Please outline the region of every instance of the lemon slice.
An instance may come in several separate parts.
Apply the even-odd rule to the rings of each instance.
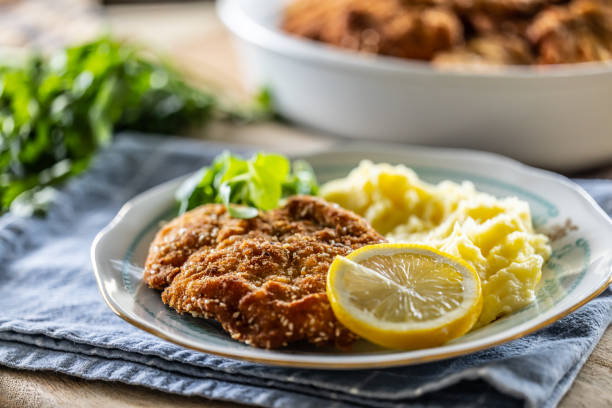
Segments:
[[[330,267],[327,279],[327,294],[334,313],[340,322],[355,333],[372,342],[389,348],[411,349],[437,346],[466,333],[476,322],[482,310],[482,297],[480,281],[476,271],[464,261],[430,247],[413,244],[379,244],[362,247],[345,257],[337,257]]]

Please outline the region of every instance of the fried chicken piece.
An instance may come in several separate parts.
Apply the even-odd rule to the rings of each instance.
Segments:
[[[541,12],[528,29],[527,33],[528,37],[539,50],[539,63],[544,64],[576,63],[581,62],[608,60],[612,58],[612,2],[608,0],[576,0],[566,6],[551,7]]]
[[[492,65],[520,65],[531,64],[534,59],[527,41],[518,36],[508,34],[504,35],[498,34],[492,34],[492,35],[477,37],[471,40],[465,47],[448,52],[439,54],[432,61],[437,67],[446,68],[459,68],[463,66],[468,66],[472,68],[480,66],[486,69]]]
[[[512,17],[506,16],[502,17],[479,11],[474,11],[463,15],[465,24],[472,35],[469,37],[477,36],[506,35],[522,37],[526,36],[527,29],[531,21],[531,17],[522,16]]]
[[[463,39],[462,25],[456,15],[446,7],[428,7],[416,5],[400,0],[332,0],[328,1],[312,0],[298,0],[287,8],[282,26],[284,30],[295,35],[358,51],[405,58],[428,60],[436,53],[462,43]]]
[[[403,0],[404,3],[408,5],[434,6],[443,7],[450,9],[457,13],[460,17],[474,13],[481,13],[496,18],[516,18],[525,17],[536,13],[546,7],[558,3],[567,2],[567,0]]]
[[[533,64],[535,60],[531,46],[526,37],[526,32],[530,22],[530,18],[525,16],[502,16],[480,11],[471,11],[462,16],[469,38],[464,46],[437,54],[432,61],[437,67],[448,68],[462,68],[490,70],[492,66],[513,65],[524,65]]]
[[[453,9],[460,13],[471,12],[482,12],[492,16],[512,16],[532,14],[549,5],[563,1],[564,0],[440,0],[444,3],[451,2]]]
[[[223,205],[209,204],[193,210],[172,221],[158,233],[151,246],[145,267],[144,279],[152,287],[159,289],[164,288],[161,300],[179,312],[218,320],[226,331],[235,339],[258,347],[277,348],[292,342],[306,340],[317,345],[333,345],[343,348],[351,344],[357,337],[336,320],[326,295],[326,278],[328,269],[335,256],[344,255],[364,245],[385,241],[366,221],[353,213],[321,199],[305,196],[297,196],[289,199],[284,207],[260,214],[255,218],[246,220],[230,218]]]

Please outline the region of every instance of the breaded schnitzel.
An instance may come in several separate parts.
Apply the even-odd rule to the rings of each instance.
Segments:
[[[326,277],[329,266],[337,255],[344,255],[364,245],[385,241],[365,220],[351,212],[318,198],[307,196],[296,196],[289,199],[284,207],[265,212],[252,219],[231,218],[222,204],[208,204],[197,208],[173,220],[160,230],[151,245],[145,267],[144,279],[152,288],[163,289],[162,300],[176,311],[218,320],[226,331],[235,339],[257,347],[277,348],[296,341],[306,340],[317,345],[333,345],[345,348],[358,337],[337,322],[326,296]]]

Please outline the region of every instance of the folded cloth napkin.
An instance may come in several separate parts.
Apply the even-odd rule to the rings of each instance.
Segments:
[[[392,406],[555,406],[566,391],[612,319],[612,294],[609,290],[577,311],[546,328],[518,340],[466,356],[429,364],[378,370],[326,371],[274,367],[213,356],[185,349],[148,334],[126,323],[108,309],[98,292],[89,258],[89,247],[96,233],[110,221],[123,203],[136,194],[162,182],[194,170],[207,163],[222,150],[223,146],[193,141],[126,134],[98,156],[90,171],[70,183],[58,194],[57,201],[45,219],[23,219],[8,213],[0,218],[0,364],[26,370],[51,370],[83,378],[125,382],[183,395],[195,395],[268,407],[302,407],[320,404],[333,407],[360,405],[381,407]],[[579,181],[608,212],[612,212],[612,181]]]

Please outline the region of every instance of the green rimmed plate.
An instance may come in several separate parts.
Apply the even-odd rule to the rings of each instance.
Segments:
[[[142,281],[142,269],[149,245],[161,222],[173,217],[174,192],[183,179],[170,181],[138,196],[126,204],[112,222],[96,238],[92,246],[92,261],[100,290],[106,302],[113,311],[132,324],[165,339],[192,349],[233,358],[286,366],[324,368],[366,368],[413,364],[456,356],[487,348],[528,334],[566,315],[591,299],[606,288],[612,276],[612,253],[607,244],[612,241],[612,223],[607,216],[582,189],[561,176],[528,167],[497,155],[464,150],[406,147],[378,148],[371,146],[331,151],[307,157],[322,182],[344,176],[363,159],[379,162],[401,163],[411,167],[426,181],[437,182],[446,179],[455,181],[470,180],[481,190],[497,196],[517,196],[530,204],[536,228],[553,236],[553,254],[544,269],[535,302],[529,306],[440,347],[410,351],[384,350],[365,341],[358,342],[350,352],[304,346],[274,350],[260,350],[232,340],[215,322],[177,314],[162,303],[158,292],[147,287]]]

